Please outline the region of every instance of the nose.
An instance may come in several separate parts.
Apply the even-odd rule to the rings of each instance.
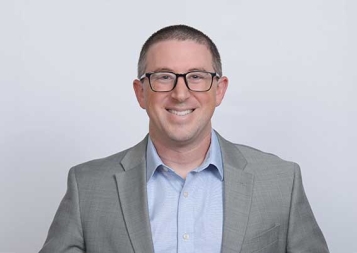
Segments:
[[[171,97],[180,102],[182,102],[189,98],[190,94],[191,94],[189,89],[188,88],[185,83],[184,77],[180,76],[177,80],[177,83],[174,89],[171,93]]]

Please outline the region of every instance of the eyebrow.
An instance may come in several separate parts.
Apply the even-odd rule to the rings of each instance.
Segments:
[[[151,72],[171,72],[176,73],[175,71],[169,68],[157,68],[153,71]],[[206,69],[202,68],[190,68],[192,69],[188,69],[187,72],[200,71],[209,72]]]

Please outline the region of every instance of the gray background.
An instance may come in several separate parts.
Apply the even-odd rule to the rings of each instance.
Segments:
[[[317,219],[333,253],[357,253],[357,174],[356,170],[357,86],[357,0],[247,1],[84,1],[22,1],[0,0],[0,193],[0,252],[37,252],[43,243],[56,209],[65,192],[67,172],[71,166],[92,159],[110,155],[130,146],[142,139],[147,131],[147,117],[137,104],[131,83],[136,74],[136,63],[141,45],[152,32],[166,25],[183,23],[197,27],[211,36],[221,51],[224,72],[230,79],[230,85],[224,103],[216,110],[213,125],[222,135],[234,142],[249,145],[299,163],[302,169],[305,188]]]

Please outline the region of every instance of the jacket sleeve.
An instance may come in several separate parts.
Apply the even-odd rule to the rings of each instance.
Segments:
[[[78,188],[75,172],[73,168],[69,171],[68,180],[67,191],[63,199],[60,204],[49,230],[48,235],[43,247],[39,253],[85,253],[85,247],[82,228],[80,212],[79,199],[80,198]]]
[[[299,166],[295,163],[294,174],[294,181],[292,191],[290,210],[289,225],[287,239],[287,253],[296,253],[300,252],[311,253],[329,253],[328,247],[325,240],[323,235],[316,221],[310,206],[303,187],[301,174]]]

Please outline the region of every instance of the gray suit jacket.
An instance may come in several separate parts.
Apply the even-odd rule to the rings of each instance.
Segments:
[[[327,253],[328,249],[324,238],[316,222],[303,189],[300,170],[297,164],[284,161],[273,155],[261,152],[246,146],[238,145],[229,142],[218,135],[221,148],[224,167],[224,216],[222,248],[222,253],[277,253],[294,252]],[[129,149],[106,158],[92,161],[74,167],[70,170],[68,178],[68,189],[59,207],[49,231],[47,239],[40,253],[148,253],[153,252],[153,247],[147,203],[146,182],[146,156],[147,136],[142,142]]]

